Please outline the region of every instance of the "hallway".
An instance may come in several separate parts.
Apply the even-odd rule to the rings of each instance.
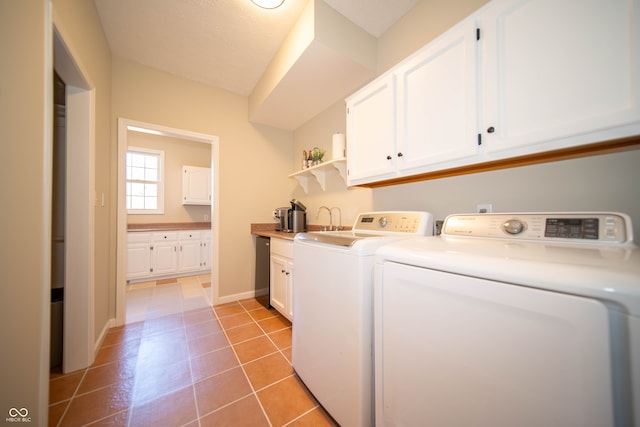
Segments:
[[[267,310],[254,298],[216,306],[212,309],[208,306],[202,289],[209,284],[201,275],[165,284],[141,285],[127,292],[127,315],[133,322],[121,327],[111,329],[106,336],[91,368],[64,375],[52,373],[50,384],[49,426],[55,426],[245,426],[330,426],[335,425],[296,376],[291,366],[291,323],[273,310]]]

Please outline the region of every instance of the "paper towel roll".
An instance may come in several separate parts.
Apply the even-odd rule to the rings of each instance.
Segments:
[[[345,135],[341,133],[334,133],[332,139],[332,159],[340,159],[345,157]]]

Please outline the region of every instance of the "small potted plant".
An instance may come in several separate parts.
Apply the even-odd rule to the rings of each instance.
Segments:
[[[311,164],[316,165],[317,165],[321,163],[326,150],[316,147],[315,146],[311,152],[311,159],[313,163]]]

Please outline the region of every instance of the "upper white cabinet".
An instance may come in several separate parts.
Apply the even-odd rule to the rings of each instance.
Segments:
[[[393,176],[395,169],[395,130],[396,122],[395,99],[396,95],[395,84],[395,77],[392,73],[388,73],[363,88],[347,100],[347,180],[348,184],[364,182]]]
[[[347,169],[349,185],[366,184],[421,174],[640,135],[640,0],[494,0],[434,40],[389,71],[347,99]]]
[[[467,19],[413,55],[389,72],[347,99],[348,183],[353,185],[473,162],[478,156],[477,91],[477,53],[476,26],[473,20]]]
[[[477,83],[477,34],[475,20],[467,19],[402,63],[395,72],[397,84],[397,141],[396,146],[397,168],[400,174],[421,172],[468,163],[476,160],[478,155]]]
[[[183,166],[182,191],[182,205],[211,205],[211,169],[203,167],[189,166]]]
[[[619,138],[640,133],[640,6],[639,0],[605,0],[595,1],[573,0],[498,0],[481,11],[482,48],[484,57],[482,77],[483,95],[483,134],[487,159],[503,158]]]

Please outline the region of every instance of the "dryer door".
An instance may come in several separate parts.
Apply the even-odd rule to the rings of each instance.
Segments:
[[[525,426],[600,427],[614,425],[611,376],[608,311],[604,305],[595,300],[387,262],[377,269],[375,292],[375,348],[376,424],[398,426],[424,425],[443,426]]]

